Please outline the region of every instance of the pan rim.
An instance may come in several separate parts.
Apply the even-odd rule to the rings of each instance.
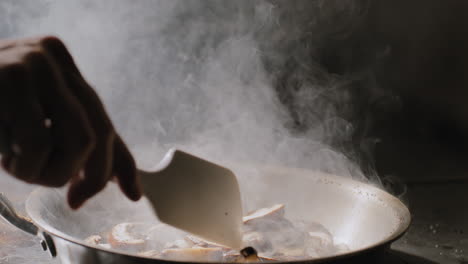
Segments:
[[[385,238],[377,242],[364,247],[347,251],[343,253],[329,255],[321,258],[313,258],[285,261],[276,261],[252,262],[253,263],[320,263],[329,261],[333,259],[339,259],[348,258],[360,254],[374,250],[395,241],[405,234],[411,223],[412,219],[411,214],[407,206],[398,198],[372,184],[340,176],[329,174],[324,172],[307,169],[271,166],[257,166],[262,170],[271,169],[277,171],[284,171],[295,174],[295,177],[305,177],[305,174],[313,174],[317,176],[317,181],[325,179],[342,184],[343,182],[351,184],[355,187],[359,187],[368,189],[382,196],[386,197],[391,204],[391,208],[397,208],[401,211],[403,215],[398,227]],[[109,249],[87,244],[82,240],[69,235],[55,228],[46,222],[38,213],[38,209],[33,208],[33,201],[44,192],[49,192],[51,188],[39,187],[30,193],[26,201],[26,211],[31,219],[40,229],[53,236],[77,245],[92,249],[103,251],[107,253],[120,255],[138,259],[145,259],[155,261],[160,261],[168,263],[189,263],[185,261],[180,261],[157,258],[152,258],[129,253],[113,249]],[[222,263],[214,261],[190,261],[190,263]],[[232,264],[237,262],[228,262]],[[308,179],[311,179],[309,175]]]

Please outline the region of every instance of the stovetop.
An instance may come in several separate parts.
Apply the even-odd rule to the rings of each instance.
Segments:
[[[406,235],[392,245],[392,249],[405,253],[409,258],[408,263],[436,263],[459,264],[468,263],[468,212],[467,208],[468,194],[468,182],[461,180],[448,182],[436,181],[409,185],[407,200],[413,219],[413,221]],[[425,258],[428,262],[416,262],[423,260],[414,259],[412,261],[410,256],[417,256]]]
[[[386,253],[383,259],[381,264],[430,264],[437,263],[422,257],[416,256],[402,252],[398,251],[393,251]]]
[[[468,263],[468,235],[468,212],[466,202],[468,198],[468,181],[466,182],[434,182],[408,185],[408,193],[401,198],[407,201],[413,217],[412,224],[406,235],[393,244],[391,250],[386,252],[383,257],[382,264],[431,264],[435,263],[452,264],[459,264]],[[43,252],[39,244],[31,238],[28,234],[24,234],[5,224],[0,219],[0,263],[10,264],[47,263],[60,264],[58,260],[51,259],[47,252]],[[17,206],[21,207],[26,196],[33,188],[17,182],[9,177],[0,174],[0,192],[5,192],[14,202]],[[13,238],[10,240],[1,239],[7,237]],[[8,183],[8,189],[3,187]]]

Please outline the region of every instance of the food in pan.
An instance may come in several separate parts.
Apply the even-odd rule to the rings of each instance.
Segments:
[[[92,235],[84,240],[88,243],[96,246],[121,250],[144,257],[165,259],[181,261],[205,261],[228,262],[251,262],[296,260],[323,257],[348,250],[347,245],[335,243],[332,234],[318,223],[308,223],[300,220],[292,221],[285,217],[285,205],[279,204],[268,208],[262,208],[250,213],[243,218],[243,243],[246,248],[241,252],[182,232],[164,224],[153,225],[146,223],[121,223],[115,226],[105,234]]]

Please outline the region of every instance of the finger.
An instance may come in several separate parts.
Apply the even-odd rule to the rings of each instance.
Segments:
[[[120,137],[117,135],[114,144],[113,176],[114,174],[117,179],[120,187],[122,191],[126,196],[132,200],[136,201],[140,199],[142,195],[142,193],[138,175],[137,174],[136,166],[133,158],[130,152]]]
[[[67,91],[65,82],[47,54],[43,52],[35,52],[29,54],[25,60],[26,65],[29,67],[35,88],[44,111],[51,121],[50,132],[53,140],[50,154],[47,163],[40,177],[35,180],[35,183],[55,187],[64,186],[84,166],[95,144],[95,139],[93,130],[86,116],[85,112],[72,93]]]
[[[115,135],[114,129],[102,103],[97,95],[84,79],[81,75],[72,58],[65,46],[61,41],[53,37],[43,38],[41,43],[43,48],[52,56],[59,66],[64,77],[68,88],[72,91],[86,112],[96,138],[96,145],[86,164],[84,178],[74,181],[70,188],[68,197],[70,206],[74,208],[81,206],[84,201],[103,189],[108,181],[111,179],[112,171],[113,150]]]
[[[112,173],[112,165],[115,134],[112,124],[107,115],[101,102],[90,86],[77,74],[63,73],[67,81],[67,86],[73,92],[80,102],[88,115],[88,119],[94,131],[96,142],[94,148],[87,161],[85,168],[84,178],[73,182],[70,187],[68,199],[70,206],[75,209],[79,207],[88,199],[99,192],[105,187],[107,182],[111,179]]]
[[[40,105],[31,88],[31,82],[30,75],[26,67],[20,63],[15,63],[2,67],[0,77],[4,95],[1,100],[3,117],[3,121],[9,131],[13,153],[9,156],[7,170],[18,178],[28,182],[33,182],[41,173],[50,152],[50,144],[51,140],[49,131],[44,123],[45,116]],[[0,56],[4,56],[12,55],[7,52],[0,52]]]
[[[88,199],[103,189],[112,176],[112,163],[115,134],[110,122],[104,114],[103,109],[100,109],[94,112],[89,112],[89,120],[94,130],[96,141],[94,149],[90,155],[85,167],[84,178],[78,179],[72,183],[69,190],[68,201],[71,207],[75,209],[79,207]],[[79,80],[74,80],[70,79],[67,86],[79,89],[77,86],[87,89],[87,85]],[[88,103],[87,107],[87,111],[91,110]],[[100,107],[95,105],[94,109]]]
[[[15,38],[11,39],[1,39],[0,42],[0,51],[15,48],[15,49],[19,46],[37,46],[38,40],[41,38],[39,37],[30,37],[28,38],[23,38],[19,39]]]
[[[75,63],[73,58],[69,52],[65,45],[61,40],[56,37],[52,36],[43,37],[40,41],[40,45],[59,62],[59,64],[69,70],[74,72],[79,73],[79,70]]]
[[[104,135],[97,133],[97,143],[94,150],[87,161],[85,168],[84,177],[76,177],[70,186],[68,197],[68,202],[72,209],[77,209],[87,200],[99,192],[104,188],[111,177],[111,160],[113,149],[113,143],[114,138],[113,134]]]

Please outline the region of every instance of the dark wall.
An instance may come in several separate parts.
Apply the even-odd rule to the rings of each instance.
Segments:
[[[362,164],[363,168],[377,169],[380,175],[397,175],[408,181],[418,181],[460,179],[468,179],[468,2],[461,0],[371,0],[373,1],[358,1],[363,13],[362,19],[352,19],[349,29],[340,24],[340,12],[329,24],[333,30],[343,28],[350,33],[335,37],[324,29],[302,28],[302,37],[288,48],[290,57],[277,66],[276,83],[278,94],[283,103],[288,106],[294,120],[293,129],[306,130],[317,121],[304,119],[304,111],[315,111],[321,108],[313,107],[306,109],[297,107],[294,101],[294,86],[298,89],[309,81],[313,84],[328,81],[320,76],[333,75],[350,80],[337,90],[325,91],[322,102],[331,97],[331,104],[335,104],[339,115],[354,123],[354,136],[350,142],[331,142]],[[299,16],[302,12],[289,8],[291,17]],[[319,14],[309,13],[304,20],[312,19]],[[320,32],[324,34],[306,34],[309,32]],[[311,58],[308,63],[305,57]],[[316,115],[323,116],[323,112]]]
[[[380,107],[381,114],[373,126],[373,132],[381,136],[383,140],[376,152],[379,169],[384,173],[396,173],[412,179],[451,178],[465,178],[468,156],[468,2],[459,0],[416,0],[406,1],[400,0],[392,1],[376,0],[373,4],[367,24],[373,40],[381,45],[388,45],[388,55],[373,67],[374,75],[379,85],[399,97],[402,104],[387,111]]]

